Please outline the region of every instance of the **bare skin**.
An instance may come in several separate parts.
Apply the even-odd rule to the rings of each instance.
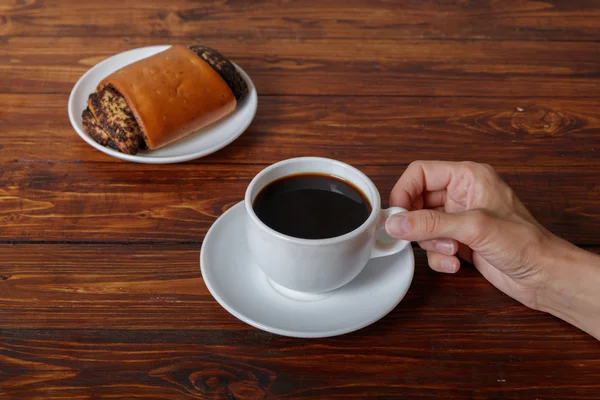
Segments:
[[[460,258],[473,264],[489,282],[503,292],[532,309],[548,312],[576,326],[600,340],[600,256],[581,249],[554,235],[537,222],[507,184],[503,182],[490,165],[465,162],[418,161],[409,165],[391,192],[389,205],[405,207],[410,212],[391,216],[385,226],[389,234],[396,237],[417,242],[426,251],[430,267],[437,272],[454,273],[460,269]]]

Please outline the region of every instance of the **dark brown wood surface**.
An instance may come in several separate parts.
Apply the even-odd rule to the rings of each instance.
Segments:
[[[265,333],[237,320],[218,305],[205,287],[199,269],[199,249],[208,228],[221,213],[242,199],[246,185],[259,170],[280,159],[303,155],[332,157],[356,165],[375,181],[386,205],[388,192],[408,164],[415,159],[473,160],[492,164],[544,225],[563,238],[600,253],[600,1],[342,1],[150,1],[0,0],[0,399],[350,399],[355,398],[600,399],[600,345],[596,340],[550,315],[532,311],[499,292],[467,265],[454,277],[429,271],[424,253],[417,249],[415,278],[405,299],[385,319],[357,332],[328,339],[292,339]],[[87,69],[110,55],[136,47],[169,43],[190,43],[198,39],[216,48],[241,65],[253,78],[259,94],[259,111],[248,131],[228,147],[205,158],[178,165],[141,165],[122,162],[96,151],[81,140],[70,126],[66,106],[71,87]]]

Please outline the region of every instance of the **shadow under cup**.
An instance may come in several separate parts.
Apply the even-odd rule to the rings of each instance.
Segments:
[[[379,193],[371,180],[357,169],[339,161],[323,158],[303,157],[281,161],[266,168],[253,179],[247,189],[244,202],[247,214],[245,229],[250,251],[257,264],[271,282],[272,286],[283,294],[293,298],[303,299],[303,294],[315,294],[327,292],[339,288],[354,279],[364,268],[372,256],[374,246],[376,229],[380,227],[381,203]],[[357,228],[343,235],[324,239],[304,239],[285,235],[271,228],[261,221],[254,211],[253,204],[259,193],[271,183],[285,177],[299,174],[318,174],[332,176],[350,183],[363,193],[371,205],[371,212],[366,220]],[[313,295],[306,299],[314,299]]]

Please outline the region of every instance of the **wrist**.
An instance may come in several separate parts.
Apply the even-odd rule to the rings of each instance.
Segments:
[[[540,311],[547,312],[583,330],[600,339],[600,290],[600,256],[581,249],[556,237],[556,242],[549,246],[547,253],[543,255],[544,261],[544,268],[547,272],[545,281],[538,293],[537,304]]]

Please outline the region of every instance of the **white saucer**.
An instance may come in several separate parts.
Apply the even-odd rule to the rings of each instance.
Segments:
[[[235,140],[247,129],[254,117],[257,109],[257,94],[253,83],[247,74],[237,65],[234,65],[247,83],[249,88],[249,93],[237,106],[236,110],[225,118],[199,131],[166,146],[152,151],[142,151],[135,155],[128,155],[98,144],[84,131],[81,116],[86,107],[89,94],[93,93],[101,80],[115,71],[129,64],[157,53],[166,49],[171,46],[150,46],[127,51],[110,57],[94,66],[83,75],[75,85],[70,93],[68,108],[70,120],[73,127],[82,139],[101,152],[120,159],[141,163],[161,164],[183,162],[208,155],[224,147]]]
[[[285,336],[312,338],[340,335],[360,329],[373,323],[392,311],[406,294],[412,280],[414,271],[414,255],[410,246],[399,254],[372,260],[358,277],[345,286],[312,301],[294,300],[275,290],[261,270],[251,260],[243,227],[247,215],[243,203],[239,203],[223,214],[213,225],[208,232],[203,243],[200,256],[201,269],[204,281],[212,295],[226,310],[239,319],[259,329]]]

